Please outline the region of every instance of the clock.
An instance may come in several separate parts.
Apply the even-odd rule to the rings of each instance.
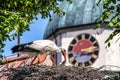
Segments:
[[[96,60],[98,58],[99,52],[99,45],[97,40],[91,35],[86,33],[83,33],[79,35],[74,38],[69,45],[68,50],[68,55],[69,61],[72,65],[76,66],[80,66],[84,67],[92,65]]]

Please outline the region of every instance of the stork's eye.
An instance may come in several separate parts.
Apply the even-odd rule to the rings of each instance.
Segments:
[[[64,49],[61,51],[66,52],[66,50]]]

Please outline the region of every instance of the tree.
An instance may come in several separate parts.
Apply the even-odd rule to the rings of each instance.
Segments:
[[[51,17],[51,13],[53,13],[62,14],[63,12],[58,6],[57,0],[0,0],[0,51],[4,48],[5,44],[4,45],[4,41],[9,40],[11,41],[15,39],[18,35],[22,35],[22,33],[28,30],[29,32],[29,25],[30,25],[32,20],[35,19],[37,14],[41,14],[42,18]],[[110,20],[110,21],[107,26],[107,27],[111,27],[115,28],[115,30],[106,41],[107,42],[111,40],[112,40],[115,35],[119,34],[120,30],[120,0],[99,0],[98,4],[97,4],[98,6],[101,1],[103,4],[104,11],[101,16],[100,19],[99,25],[105,22],[105,20],[109,18]],[[70,2],[72,1],[70,0],[66,0]],[[61,1],[65,1],[63,0],[58,0]],[[112,15],[112,18],[109,17]]]
[[[3,57],[0,53],[0,65],[4,63],[2,61]]]
[[[109,37],[105,42],[107,43],[108,41],[108,46],[110,46],[110,40],[112,40],[114,36],[118,35],[119,34],[120,36],[120,0],[98,0],[100,1],[96,4],[99,5],[100,2],[102,2],[104,11],[103,12],[99,19],[100,19],[100,21],[98,25],[99,26],[103,23],[108,19],[109,19],[109,21],[106,27],[116,28],[115,29],[112,33],[111,33]]]
[[[29,32],[29,25],[30,25],[32,20],[36,18],[37,20],[36,15],[41,14],[42,18],[44,18],[51,17],[51,13],[63,14],[62,13],[64,12],[60,9],[59,9],[58,5],[57,0],[0,0],[0,51],[3,50],[4,46],[5,46],[4,41],[9,40],[11,41],[15,39],[18,35],[22,35],[22,33],[28,30]],[[70,0],[66,0],[70,2],[72,1]],[[58,0],[61,1],[65,1],[63,0]]]

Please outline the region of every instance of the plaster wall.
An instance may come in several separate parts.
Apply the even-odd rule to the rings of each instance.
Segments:
[[[109,48],[105,48],[106,46],[106,44],[104,43],[106,39],[107,39],[111,32],[112,34],[113,30],[114,29],[105,29],[101,28],[100,30],[100,28],[95,30],[91,29],[83,30],[80,31],[68,32],[61,34],[61,46],[67,50],[68,52],[68,48],[70,43],[74,38],[75,37],[80,34],[82,33],[86,33],[90,34],[96,38],[99,44],[99,48],[100,48],[98,59],[90,66],[93,67],[98,68],[104,65],[111,65],[120,66],[120,40],[119,40],[117,35],[111,42],[111,46]],[[70,61],[67,61],[66,65],[72,65],[68,62]],[[116,41],[117,39],[117,43]],[[68,57],[66,58],[68,59]]]

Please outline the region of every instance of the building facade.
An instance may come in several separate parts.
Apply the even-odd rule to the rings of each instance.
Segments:
[[[66,12],[66,14],[62,16],[57,16],[56,14],[52,16],[52,21],[49,22],[46,28],[44,35],[44,39],[49,39],[55,41],[56,44],[66,49],[67,53],[67,60],[66,65],[81,66],[89,66],[93,67],[98,68],[104,65],[111,65],[120,66],[120,38],[119,40],[120,35],[115,36],[111,42],[111,46],[106,48],[107,45],[105,43],[106,40],[109,36],[114,30],[114,28],[107,28],[103,27],[106,26],[108,22],[107,21],[103,24],[102,24],[100,28],[94,29],[96,26],[100,16],[103,11],[102,4],[101,4],[98,6],[96,6],[96,3],[99,1],[97,0],[73,0],[73,2],[71,3],[66,2],[68,1],[64,1],[60,4],[60,8]],[[63,61],[63,58],[61,54],[54,55],[58,65]]]

